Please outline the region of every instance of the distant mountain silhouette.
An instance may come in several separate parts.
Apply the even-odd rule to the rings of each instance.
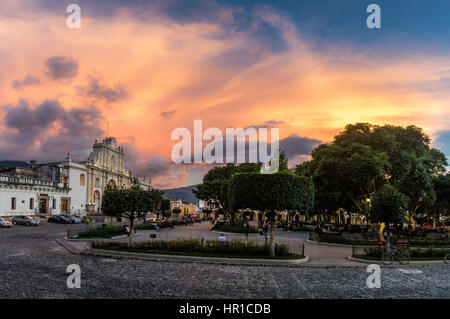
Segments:
[[[196,204],[198,204],[199,200],[200,199],[196,198],[192,191],[195,189],[197,189],[197,185],[191,185],[193,186],[189,186],[178,188],[163,190],[164,192],[163,197],[167,199],[172,199],[176,200],[180,199],[184,202],[188,202]]]
[[[14,168],[15,167],[28,167],[30,166],[29,163],[22,161],[0,161],[0,167]]]

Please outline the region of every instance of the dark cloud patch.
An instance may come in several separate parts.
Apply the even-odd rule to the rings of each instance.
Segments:
[[[215,141],[219,144],[218,148],[221,149],[223,154],[222,161],[226,163],[227,159],[232,160],[237,164],[238,148],[243,145],[241,152],[243,151],[245,162],[249,162],[251,158],[261,162],[266,154],[271,155],[272,153],[272,143],[258,142],[259,141],[250,142],[248,138],[243,139],[239,139],[242,142],[238,142],[237,138],[235,138],[231,151],[227,153],[227,140],[224,132],[222,137],[215,137]],[[279,147],[280,151],[285,153],[288,159],[294,162],[297,161],[299,156],[309,156],[315,147],[322,143],[320,140],[307,137],[302,137],[294,134],[279,141]],[[203,141],[203,149],[212,141]],[[194,153],[192,149],[191,162],[194,163]],[[255,145],[255,148],[250,148],[251,145]],[[191,141],[192,148],[193,150],[193,141]],[[259,131],[255,128],[257,135]],[[213,155],[217,154],[213,150]],[[260,151],[265,152],[265,154],[260,152]],[[232,150],[233,156],[231,153]]]
[[[80,93],[88,97],[94,98],[98,100],[103,100],[109,103],[113,103],[119,101],[127,99],[129,95],[123,84],[119,83],[113,86],[114,87],[109,87],[98,79],[92,78],[89,83],[89,85],[85,88],[80,88]]]
[[[278,127],[286,124],[286,122],[281,120],[268,120],[260,124],[254,125],[250,125],[244,128],[246,129],[252,127],[256,129],[261,128],[276,128]]]
[[[176,110],[172,110],[168,111],[165,111],[159,114],[159,116],[164,118],[167,119],[171,119],[174,115],[176,112]]]
[[[68,57],[58,56],[54,56],[47,59],[46,64],[48,68],[47,74],[54,80],[64,80],[71,79],[77,76],[78,72],[78,62],[72,58]]]
[[[14,89],[18,90],[22,89],[26,87],[32,86],[40,84],[40,82],[39,78],[29,75],[22,80],[17,79],[12,82],[11,85]]]
[[[46,100],[42,103],[33,107],[27,101],[22,99],[17,105],[4,107],[5,113],[3,120],[3,129],[0,139],[0,159],[20,159],[27,160],[32,158],[43,161],[52,161],[61,160],[67,152],[78,154],[78,159],[75,155],[74,159],[83,160],[95,139],[103,136],[103,130],[99,128],[103,117],[98,107],[92,105],[87,108],[73,108],[66,110],[58,100]]]
[[[320,140],[314,139],[307,137],[303,137],[293,134],[286,138],[280,140],[280,150],[284,151],[289,160],[299,155],[311,155],[311,153],[315,147],[322,143]]]
[[[146,161],[145,163],[144,170],[145,168],[145,173],[152,178],[166,175],[170,174],[170,170],[174,167],[174,163],[169,160],[166,159],[159,156],[155,156]]]

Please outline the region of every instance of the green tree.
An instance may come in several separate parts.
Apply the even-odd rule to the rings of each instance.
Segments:
[[[176,207],[172,209],[172,213],[176,216],[177,216],[181,213],[181,209],[178,207]]]
[[[261,164],[246,163],[238,166],[232,164],[228,164],[223,167],[216,167],[210,170],[203,178],[202,184],[198,185],[196,190],[193,191],[197,198],[208,201],[213,208],[218,209],[222,209],[227,217],[231,217],[231,223],[234,224],[234,213],[229,204],[229,196],[228,192],[229,190],[228,186],[232,175],[238,172],[256,172],[260,170]]]
[[[436,200],[429,212],[429,216],[436,219],[438,225],[440,226],[441,219],[450,217],[450,174],[445,175],[440,175],[434,179],[434,189],[436,193]]]
[[[173,215],[172,214],[170,210],[170,200],[168,199],[162,199],[161,206],[162,215],[167,218],[169,218]]]
[[[430,147],[430,139],[420,128],[413,126],[402,127],[389,125],[379,126],[366,123],[359,123],[346,126],[345,130],[336,136],[331,143],[318,146],[312,153],[312,160],[304,163],[296,167],[296,173],[302,176],[309,176],[313,179],[317,192],[317,198],[336,198],[338,202],[329,201],[326,205],[330,209],[342,208],[351,213],[353,211],[364,215],[366,206],[366,200],[371,198],[387,183],[391,184],[406,196],[409,215],[409,221],[421,206],[432,204],[435,200],[436,194],[433,185],[433,178],[444,172],[447,164],[445,156],[438,150]],[[323,209],[319,201],[317,208]]]
[[[133,245],[134,239],[134,222],[136,218],[145,217],[147,213],[151,211],[154,205],[150,192],[139,188],[139,186],[134,186],[130,189],[106,189],[102,201],[102,211],[106,216],[127,218],[130,222],[130,229],[129,246]]]
[[[274,256],[274,221],[277,211],[286,210],[307,210],[312,208],[314,204],[314,185],[310,178],[297,176],[291,173],[262,174],[256,173],[236,173],[231,179],[229,187],[230,201],[230,206],[234,209],[252,209],[265,212],[271,223],[270,242],[269,241],[270,252],[270,256]]]
[[[388,245],[388,249],[390,246],[390,224],[396,224],[403,223],[406,219],[406,209],[407,203],[406,196],[398,191],[395,187],[389,184],[385,184],[380,191],[374,194],[374,195],[370,212],[370,219],[374,222],[385,223],[387,227],[388,239],[387,237]]]
[[[156,213],[157,217],[157,220],[159,220],[162,209],[163,201],[163,196],[164,192],[160,190],[156,189],[152,189],[149,191],[149,195],[151,198],[152,202],[152,206],[151,211]]]

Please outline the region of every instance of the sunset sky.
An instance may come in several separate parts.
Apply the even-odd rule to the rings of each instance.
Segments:
[[[309,158],[312,149],[320,143],[327,142],[348,123],[367,122],[376,124],[415,125],[423,128],[432,138],[434,145],[450,156],[450,0],[370,0],[298,0],[294,1],[220,0],[95,0],[5,0],[0,3],[0,160],[22,160],[55,161],[64,159],[67,152],[80,161],[86,158],[95,139],[101,140],[106,134],[106,122],[109,121],[109,135],[114,136],[125,149],[129,169],[143,177],[151,177],[153,186],[165,188],[198,184],[208,165],[177,165],[171,162],[170,151],[174,143],[170,138],[173,129],[183,126],[193,131],[193,120],[203,120],[203,128],[216,127],[224,131],[226,127],[279,127],[281,144],[293,165]],[[382,29],[371,30],[366,27],[366,7],[371,3],[380,4],[382,11]],[[76,2],[82,9],[81,29],[68,29],[66,6]]]

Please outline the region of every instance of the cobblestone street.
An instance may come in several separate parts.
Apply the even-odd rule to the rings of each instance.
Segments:
[[[238,266],[169,262],[154,262],[134,260],[116,260],[72,254],[54,240],[64,238],[68,225],[55,225],[43,223],[42,226],[29,228],[20,226],[10,229],[0,229],[0,298],[450,298],[450,269],[449,265],[429,266],[416,266],[400,268],[381,268],[381,289],[369,289],[366,285],[367,274],[365,265],[342,265],[338,267],[331,267],[307,264],[301,267],[280,267]],[[66,285],[66,267],[70,264],[78,264],[81,268],[81,289],[68,289]]]

